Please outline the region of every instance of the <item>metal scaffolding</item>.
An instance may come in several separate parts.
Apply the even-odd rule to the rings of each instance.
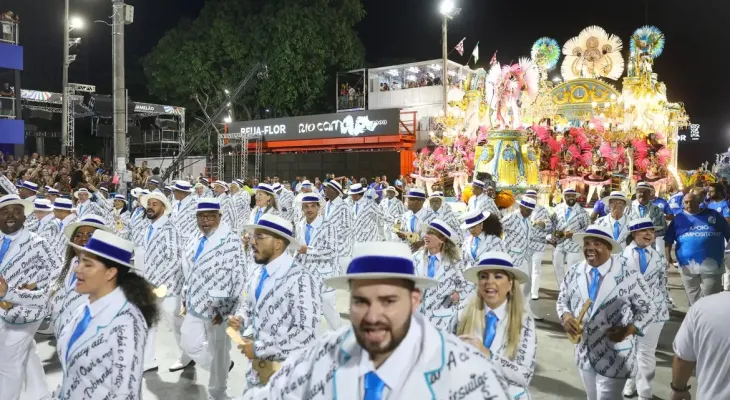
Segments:
[[[69,83],[66,89],[65,95],[69,97],[67,103],[68,106],[66,123],[68,135],[67,134],[66,150],[66,154],[70,156],[74,156],[75,132],[75,119],[76,117],[74,109],[77,101],[80,101],[84,98],[76,94],[81,93],[95,93],[97,88],[93,85],[72,83]]]
[[[245,181],[249,178],[248,173],[248,159],[250,154],[249,145],[251,141],[255,141],[254,157],[254,175],[251,177],[261,179],[262,149],[262,136],[258,134],[232,133],[218,134],[217,163],[218,179],[224,180],[225,174],[225,156],[231,155],[231,175],[232,179],[240,178]]]

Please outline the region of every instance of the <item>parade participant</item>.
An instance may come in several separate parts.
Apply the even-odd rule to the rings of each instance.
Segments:
[[[653,204],[662,211],[664,215],[666,220],[669,221],[673,218],[673,212],[667,200],[661,197],[657,197],[656,194],[652,194],[652,204]]]
[[[407,211],[404,203],[396,197],[397,193],[396,188],[392,186],[388,186],[385,190],[385,196],[379,205],[384,212],[386,214],[397,220]],[[387,240],[397,240],[397,236],[389,226],[382,226],[386,241]]]
[[[714,183],[709,186],[707,198],[711,201],[707,204],[707,208],[709,208],[716,211],[730,223],[730,203],[724,198],[726,197],[725,192],[724,186],[720,183]]]
[[[131,241],[132,237],[131,228],[131,215],[128,209],[127,201],[125,196],[117,193],[112,200],[113,202],[113,209],[112,213],[114,220],[112,224],[114,234],[123,239]]]
[[[156,289],[157,303],[163,317],[167,320],[172,329],[176,344],[180,345],[180,332],[182,321],[180,314],[181,304],[180,297],[184,280],[181,260],[182,250],[181,237],[170,218],[172,207],[166,197],[160,192],[154,192],[142,197],[141,203],[146,210],[146,216],[150,223],[143,235],[143,252],[135,255],[134,261],[137,270],[144,271],[145,279]],[[147,345],[145,349],[144,366],[144,372],[157,370],[156,351],[156,336],[157,326],[151,326],[148,332]],[[192,361],[181,349],[181,357],[168,368],[172,372],[181,370],[188,366]]]
[[[730,292],[724,292],[700,299],[688,311],[673,342],[674,356],[672,366],[672,379],[670,384],[672,391],[671,400],[691,400],[689,381],[693,375],[697,377],[697,384],[696,393],[697,399],[730,399],[730,386],[725,378],[730,376],[730,363],[726,360],[730,350],[730,335],[728,329],[730,317],[730,308],[721,305],[730,304]]]
[[[161,193],[163,192],[159,189],[160,183],[161,182],[156,179],[150,179],[148,180],[147,189],[152,193]]]
[[[202,197],[206,197],[211,198],[215,197],[213,192],[210,187],[210,181],[206,178],[201,176],[198,183],[202,185],[203,185],[203,193],[199,195]],[[196,192],[197,194],[197,190],[196,188]]]
[[[236,225],[230,228],[240,236],[243,232],[243,225],[249,221],[251,209],[251,196],[247,191],[242,189],[245,185],[242,180],[236,179],[230,184],[230,195],[233,208],[236,215]]]
[[[182,180],[177,180],[172,188],[173,192],[172,212],[170,218],[181,236],[180,243],[185,246],[193,237],[198,235],[198,226],[196,218],[197,201],[192,194],[192,188],[190,183]]]
[[[462,274],[468,267],[477,263],[484,252],[491,251],[497,251],[506,252],[504,244],[502,240],[503,230],[500,220],[498,216],[490,213],[484,214],[481,211],[475,210],[466,213],[463,217],[463,222],[460,227],[462,232],[467,230],[468,234],[463,242],[461,247],[462,257]],[[464,289],[466,297],[470,297],[475,291],[475,286],[468,281],[464,281]],[[467,303],[460,302],[462,307]]]
[[[197,200],[207,196],[205,196],[206,186],[199,182],[195,184],[194,188],[194,192],[193,197]]]
[[[485,214],[490,213],[494,213],[495,215],[499,215],[499,210],[494,201],[490,196],[485,193],[485,182],[475,179],[472,182],[472,189],[473,195],[469,198],[467,210],[470,211],[478,210]]]
[[[598,218],[606,216],[608,214],[607,205],[601,200],[610,195],[611,191],[610,186],[605,186],[601,192],[601,196],[594,204],[594,206],[590,215],[590,220],[593,224]]]
[[[322,280],[339,274],[339,255],[337,247],[337,231],[333,222],[325,222],[324,217],[320,215],[320,197],[313,192],[302,197],[301,202],[305,219],[296,225],[296,239],[303,245],[298,249],[297,262],[307,270]],[[339,314],[336,309],[336,298],[334,289],[325,286],[321,287],[322,304],[322,311],[330,329],[335,330],[342,326]],[[322,281],[317,281],[320,286]]]
[[[55,217],[52,212],[52,203],[46,199],[36,199],[34,202],[34,215],[37,221],[35,225],[30,227],[29,230],[36,233],[40,236],[47,240],[55,239],[53,225],[55,225]]]
[[[289,190],[285,188],[279,183],[276,183],[272,185],[275,192],[278,197],[278,202],[281,213],[281,216],[288,220],[293,220],[295,212],[294,208],[294,202],[295,198],[294,193]]]
[[[459,232],[460,223],[456,214],[449,205],[445,201],[444,193],[441,191],[434,191],[428,199],[429,213],[425,223],[431,222],[434,219],[440,219],[446,223],[454,232]],[[454,239],[457,245],[460,245],[462,239],[462,235],[456,235]]]
[[[292,221],[295,225],[304,218],[301,207],[301,200],[303,196],[312,193],[313,189],[313,186],[309,180],[304,180],[299,186],[298,192],[294,199],[293,206],[293,213]]]
[[[23,386],[28,391],[34,391],[32,398],[43,398],[49,394],[45,384],[43,367],[35,350],[34,335],[47,313],[48,287],[51,272],[59,263],[56,253],[49,242],[24,227],[25,218],[33,213],[33,203],[11,194],[0,197],[0,352],[0,399],[18,400]]]
[[[419,310],[428,321],[439,330],[444,330],[448,329],[450,322],[465,294],[465,287],[462,272],[460,249],[455,241],[455,233],[444,220],[435,219],[422,228],[424,235],[424,247],[413,254],[414,269],[416,275],[436,280],[439,284],[435,287],[426,289],[422,292],[422,298]]]
[[[186,272],[184,303],[185,314],[181,330],[181,347],[198,365],[210,372],[208,387],[209,398],[215,400],[226,400],[228,372],[233,366],[230,357],[231,343],[225,332],[227,324],[223,323],[225,318],[234,312],[244,285],[245,267],[242,255],[243,249],[241,236],[233,231],[222,220],[221,205],[218,199],[204,199],[196,204],[196,220],[199,231],[184,250],[183,259],[183,268]]]
[[[57,198],[61,195],[60,191],[57,190],[53,188],[49,188],[46,192],[45,198],[47,198],[53,204]]]
[[[584,232],[575,234],[571,239],[575,244],[582,247],[585,260],[571,267],[561,284],[557,304],[557,313],[566,332],[578,339],[575,352],[576,363],[589,400],[620,400],[626,379],[636,374],[636,351],[633,335],[643,336],[646,328],[654,321],[656,310],[651,298],[652,292],[634,264],[621,254],[622,250],[620,244],[614,240],[610,228],[590,224]],[[582,310],[590,299],[591,304],[583,319],[579,320]]]
[[[626,239],[630,234],[628,217],[624,213],[630,201],[621,191],[612,191],[609,196],[604,197],[602,200],[607,206],[608,214],[598,219],[595,224],[608,228],[612,233],[615,240],[624,248],[626,243]]]
[[[643,335],[636,338],[637,367],[636,378],[628,378],[623,394],[627,397],[635,397],[638,389],[639,400],[649,400],[653,398],[652,389],[652,382],[655,376],[656,362],[656,350],[661,331],[665,322],[669,320],[669,297],[667,285],[667,263],[664,255],[653,248],[655,227],[649,218],[640,218],[632,221],[629,227],[632,236],[625,239],[628,244],[623,252],[624,257],[633,262],[633,266],[640,272],[651,291],[651,298],[654,303],[657,314],[653,322],[643,330]]]
[[[173,187],[169,185],[165,185],[163,189],[163,194],[167,197],[169,201],[172,201],[172,193]]]
[[[353,215],[352,236],[353,245],[359,243],[381,239],[378,228],[379,225],[393,225],[394,221],[391,217],[384,213],[373,200],[369,199],[364,196],[366,189],[360,183],[351,185],[348,193],[353,202],[352,211]],[[422,198],[425,200],[425,193]]]
[[[536,367],[536,351],[537,343],[535,322],[523,308],[525,300],[519,287],[528,285],[529,275],[515,265],[507,253],[500,252],[485,252],[477,264],[466,270],[465,278],[477,286],[477,293],[467,300],[466,308],[453,318],[451,325],[451,331],[489,357],[509,383],[508,394],[511,399],[530,400],[528,388]]]
[[[532,254],[530,260],[528,260],[532,272],[530,282],[531,294],[531,300],[538,300],[539,296],[540,280],[542,267],[542,263],[545,253],[547,242],[547,236],[552,233],[553,224],[547,209],[541,205],[537,204],[537,192],[531,189],[526,191],[525,196],[532,198],[536,201],[535,207],[530,216],[531,222],[535,233],[528,242],[528,247]]]
[[[79,218],[88,215],[96,215],[104,217],[106,215],[97,203],[90,200],[91,193],[86,188],[82,188],[74,192],[74,196],[77,200],[76,209],[76,213]]]
[[[62,233],[65,245],[60,266],[53,274],[52,278],[49,303],[51,322],[54,328],[54,333],[57,339],[64,328],[73,317],[76,310],[86,301],[88,297],[77,292],[76,288],[77,278],[75,270],[79,263],[80,248],[86,245],[93,232],[99,229],[109,232],[109,228],[105,226],[100,217],[93,215],[89,215],[64,226]],[[76,247],[70,245],[75,243]]]
[[[28,181],[22,181],[18,188],[17,193],[21,199],[29,201],[32,205],[37,197],[38,187],[35,183]],[[32,227],[37,226],[38,221],[34,214],[30,214],[26,219],[25,224],[25,228],[31,229]]]
[[[280,213],[275,193],[272,186],[264,183],[260,183],[255,188],[255,205],[250,214],[248,225],[255,224],[266,214],[281,216]],[[259,272],[253,260],[253,251],[250,247],[250,235],[244,229],[243,239],[247,257],[247,274],[251,275]]]
[[[683,211],[683,197],[690,191],[690,187],[684,187],[672,195],[671,196],[668,201],[671,212],[675,216]],[[674,184],[671,186],[676,187]]]
[[[257,223],[243,226],[251,234],[254,261],[261,266],[258,273],[248,281],[246,290],[235,316],[229,317],[228,324],[251,340],[246,346],[239,345],[239,350],[252,362],[257,363],[263,360],[271,362],[282,362],[293,352],[302,348],[315,339],[316,328],[319,324],[321,299],[317,283],[313,275],[303,268],[287,251],[301,248],[302,244],[293,235],[291,223],[276,215],[264,214]],[[254,368],[249,368],[247,379],[249,388],[260,385],[258,374]]]
[[[56,393],[58,399],[78,399],[82,398],[97,399],[142,399],[142,365],[140,361],[144,356],[147,330],[157,322],[159,313],[155,298],[146,281],[135,271],[131,261],[134,244],[108,232],[97,230],[82,249],[81,260],[75,270],[77,276],[76,291],[89,297],[85,304],[76,311],[74,317],[58,337],[57,350],[63,373],[63,381]]]
[[[349,208],[342,199],[343,193],[342,187],[336,180],[331,180],[324,183],[327,202],[323,211],[324,221],[334,225],[337,233],[337,246],[340,264],[345,266],[348,261],[352,250],[352,231],[353,215]]]
[[[664,248],[664,237],[667,225],[664,214],[658,207],[651,203],[651,199],[655,192],[654,187],[646,182],[639,182],[635,188],[636,202],[631,203],[627,216],[630,222],[635,219],[646,217],[650,218],[654,223],[657,228],[655,243],[655,248],[661,252]]]
[[[683,285],[689,299],[690,306],[702,297],[717,293],[722,291],[721,276],[725,272],[724,263],[724,252],[726,241],[730,239],[730,226],[720,214],[710,209],[700,209],[701,197],[693,191],[683,196],[684,211],[676,215],[669,225],[665,239],[665,255],[669,263],[673,263],[672,252],[672,245],[676,244],[676,254]]]
[[[145,233],[146,233],[150,224],[150,221],[147,217],[145,208],[142,204],[142,200],[145,196],[149,195],[149,191],[136,188],[132,190],[132,195],[136,200],[136,206],[134,211],[131,216],[130,221],[132,240],[136,247],[135,250],[135,254],[144,254]]]
[[[213,183],[213,189],[215,194],[215,198],[219,200],[221,208],[221,212],[223,216],[223,220],[228,226],[232,228],[237,226],[237,214],[233,208],[233,204],[229,195],[229,187],[227,183],[219,180]]]
[[[420,235],[423,228],[427,223],[430,212],[429,208],[423,207],[427,198],[426,192],[420,188],[412,188],[403,196],[406,200],[406,205],[408,210],[397,219],[396,230],[401,232],[395,232],[400,240],[407,240],[411,247],[412,251],[416,251],[423,246],[424,242]],[[412,239],[407,238],[405,233],[416,234]]]
[[[574,234],[583,232],[590,223],[589,218],[586,212],[577,202],[577,192],[573,189],[568,188],[563,191],[563,202],[555,207],[555,232],[550,240],[555,246],[553,253],[552,261],[558,285],[561,285],[565,276],[565,270],[566,264],[569,267],[580,262],[582,258],[580,250],[580,245],[571,239]]]
[[[489,399],[506,400],[505,384],[493,365],[484,355],[455,336],[437,329],[428,323],[418,310],[423,290],[437,285],[435,280],[415,275],[410,249],[405,244],[396,242],[373,242],[359,244],[355,246],[347,274],[327,280],[326,285],[350,291],[350,318],[352,325],[330,333],[312,343],[304,350],[288,358],[280,370],[264,388],[250,388],[244,395],[244,399],[282,400],[286,398],[309,398],[313,400],[338,399],[445,399],[458,393],[461,400]]]
[[[68,239],[63,233],[64,228],[75,221],[78,218],[74,211],[73,202],[69,199],[63,198],[59,198],[54,202],[53,209],[53,213],[56,218],[56,221],[58,225],[58,229],[56,231],[56,238],[50,242],[56,251],[56,254],[63,254],[66,248]]]

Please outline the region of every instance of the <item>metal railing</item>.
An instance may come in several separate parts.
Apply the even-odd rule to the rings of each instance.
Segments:
[[[15,104],[15,97],[4,97],[3,95],[0,99],[0,118],[9,119],[16,119]]]
[[[17,44],[17,24],[15,21],[5,20],[0,20],[0,42],[3,42],[13,44]]]
[[[344,94],[339,96],[338,101],[338,111],[347,111],[354,110],[365,109],[365,99],[363,94],[347,95]]]

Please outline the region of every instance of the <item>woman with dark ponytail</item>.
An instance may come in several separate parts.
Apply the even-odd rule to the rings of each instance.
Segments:
[[[81,250],[79,265],[75,267],[77,292],[88,296],[86,303],[77,309],[69,322],[60,332],[57,339],[57,349],[63,372],[63,382],[55,394],[58,399],[97,398],[141,399],[144,351],[149,327],[156,323],[159,317],[157,302],[151,286],[134,267],[131,262],[134,244],[106,231],[96,230],[83,248],[75,244],[70,245]]]

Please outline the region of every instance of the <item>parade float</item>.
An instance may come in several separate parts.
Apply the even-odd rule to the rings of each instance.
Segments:
[[[653,71],[653,65],[664,49],[664,34],[654,26],[638,28],[629,39],[629,59],[624,61],[621,51],[624,45],[620,38],[597,26],[590,26],[561,46],[554,39],[543,37],[535,42],[528,58],[520,59],[517,63],[504,65],[493,59],[489,70],[464,68],[464,79],[455,79],[449,88],[447,113],[438,118],[438,128],[431,133],[433,145],[421,150],[416,158],[414,178],[429,191],[436,182],[444,186],[453,178],[453,190],[457,196],[467,191],[467,177],[490,176],[497,188],[520,192],[530,188],[549,194],[568,187],[577,189],[586,203],[598,199],[604,186],[629,193],[638,180],[653,184],[659,194],[666,191],[668,183],[677,177],[677,132],[690,124],[683,104],[668,101],[664,84]],[[558,66],[562,52],[561,78],[549,79],[550,71]]]

